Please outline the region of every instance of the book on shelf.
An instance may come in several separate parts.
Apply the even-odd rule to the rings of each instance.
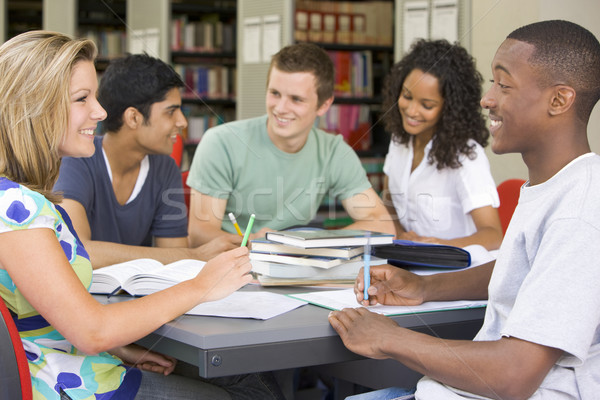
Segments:
[[[263,261],[293,265],[300,265],[314,267],[322,269],[328,269],[343,264],[356,258],[348,260],[334,257],[309,256],[305,255],[287,255],[259,252],[252,250],[249,256],[251,261]],[[358,258],[362,258],[359,254]]]
[[[175,71],[181,76],[185,83],[185,87],[182,93],[182,98],[197,98],[226,99],[233,98],[232,78],[235,74],[234,67],[221,66],[193,65],[174,64]]]
[[[155,259],[137,259],[93,270],[90,292],[96,294],[112,294],[122,291],[135,296],[147,295],[193,278],[199,273],[205,264],[203,261],[188,259],[181,260],[165,265]]]
[[[298,41],[310,40],[309,15],[313,13],[321,13],[322,29],[320,34],[321,40],[311,40],[326,43],[391,46],[393,42],[393,13],[394,2],[389,0],[377,1],[323,1],[297,0],[296,2],[294,38]],[[331,18],[335,19],[334,23]]]
[[[376,245],[391,244],[394,238],[394,234],[383,233],[379,232],[371,232],[370,239],[366,236],[367,231],[363,230],[356,230],[341,229],[337,230],[297,230],[277,231],[267,232],[265,236],[267,240],[299,247],[307,248],[322,247],[332,247],[355,246],[366,245],[369,240],[371,245]]]
[[[338,14],[337,26],[336,39],[337,44],[352,44],[352,14]]]
[[[171,21],[171,50],[176,51],[199,52],[230,52],[234,50],[235,46],[235,22],[225,22],[218,20],[218,15],[214,14],[206,14],[201,21],[189,21],[186,16],[181,16],[173,17]]]
[[[364,253],[364,246],[327,247],[323,248],[303,248],[292,246],[270,241],[263,238],[251,240],[251,246],[252,252],[273,253],[284,255],[298,255],[324,257],[334,257],[344,259],[351,259]]]
[[[252,269],[254,273],[272,278],[283,279],[298,279],[302,280],[311,279],[341,279],[354,281],[359,271],[364,265],[364,259],[360,255],[357,259],[351,260],[345,260],[336,266],[326,269],[307,265],[295,264],[288,264],[251,259]],[[387,263],[387,260],[375,257],[371,257],[370,265],[379,265]]]
[[[322,25],[323,23],[322,41],[325,43],[335,43],[335,38],[337,26],[337,18],[336,14],[332,13],[323,13],[323,17]]]
[[[297,41],[308,41],[309,11],[297,9],[295,12],[295,22],[294,39]]]
[[[352,14],[352,25],[351,42],[354,44],[366,44],[366,16],[363,14]]]
[[[312,42],[323,42],[323,14],[317,11],[309,12],[309,23],[308,40]]]
[[[387,259],[390,264],[402,267],[428,267],[458,269],[465,268],[471,265],[471,255],[468,250],[458,247],[446,245],[416,242],[405,240],[394,240],[392,244],[374,247],[371,253],[375,256]]]

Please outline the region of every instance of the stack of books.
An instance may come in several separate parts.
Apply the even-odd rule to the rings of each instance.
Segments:
[[[250,258],[252,265],[252,269],[260,283],[265,286],[286,285],[298,285],[350,283],[354,282],[359,271],[364,265],[363,254],[367,242],[366,231],[358,230],[290,230],[284,231],[267,232],[265,239],[252,240]],[[374,246],[392,243],[393,235],[375,232],[371,232],[370,245]],[[371,257],[370,265],[377,265],[386,263],[386,259]]]

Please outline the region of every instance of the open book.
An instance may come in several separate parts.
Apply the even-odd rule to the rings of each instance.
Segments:
[[[89,292],[96,294],[110,294],[122,291],[137,296],[147,295],[193,278],[198,274],[205,264],[203,261],[188,259],[181,260],[165,265],[156,260],[150,259],[138,259],[109,266],[93,271],[92,283]],[[237,291],[222,299],[199,304],[185,313],[191,315],[214,316],[236,318],[249,318],[265,320],[292,310],[307,303],[298,299],[293,299],[280,294],[266,292],[248,291]]]
[[[203,261],[188,259],[181,260],[165,265],[156,260],[150,259],[137,259],[94,270],[90,290],[91,293],[100,294],[110,294],[122,290],[132,295],[146,295],[169,287],[186,280],[192,279],[198,274],[205,264]]]

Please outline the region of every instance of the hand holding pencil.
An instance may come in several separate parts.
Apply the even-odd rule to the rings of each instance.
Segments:
[[[354,289],[358,302],[365,306],[380,304],[387,305],[396,305],[409,306],[422,304],[425,300],[426,288],[426,282],[423,276],[418,275],[401,268],[396,267],[388,264],[371,266],[369,275],[370,285],[366,285],[364,274],[359,274],[355,282]],[[365,297],[365,291],[368,291],[368,298]]]

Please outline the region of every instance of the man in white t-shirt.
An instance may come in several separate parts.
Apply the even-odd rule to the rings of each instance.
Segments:
[[[363,280],[360,273],[355,287],[358,301],[364,304],[417,304],[427,301],[463,299],[489,299],[483,326],[473,341],[444,340],[398,327],[392,320],[362,308],[330,313],[330,322],[350,350],[372,358],[392,358],[427,376],[417,383],[416,399],[530,398],[535,399],[594,399],[600,391],[600,295],[600,206],[600,157],[591,152],[587,137],[587,125],[592,109],[600,97],[600,43],[588,30],[567,21],[544,21],[525,26],[512,32],[500,46],[492,62],[493,84],[481,101],[491,118],[492,149],[496,154],[519,152],[528,168],[529,180],[521,190],[520,199],[495,262],[459,272],[420,277],[390,266],[373,266],[368,301],[362,300]],[[374,399],[394,398],[386,390],[368,394]]]

